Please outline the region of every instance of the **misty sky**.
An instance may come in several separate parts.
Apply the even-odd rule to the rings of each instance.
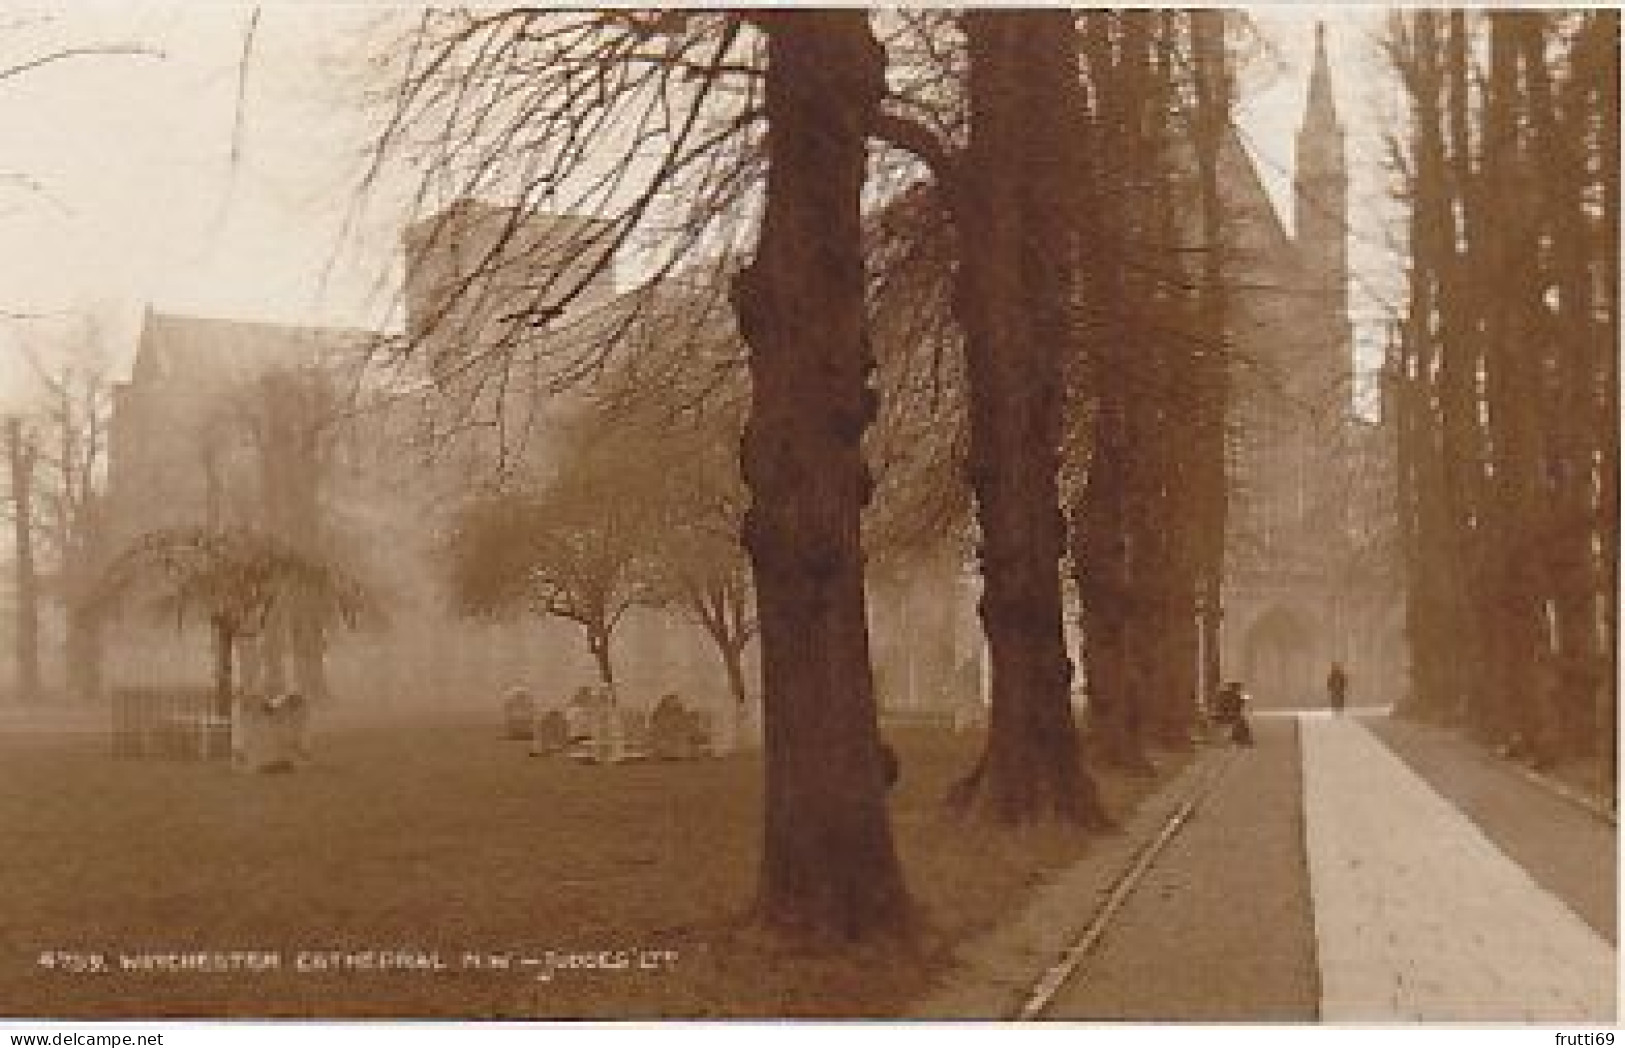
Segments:
[[[377,6],[284,0],[263,5],[245,81],[241,59],[251,6],[194,0],[190,3],[78,3],[44,16],[0,2],[4,32],[0,68],[65,48],[138,45],[157,55],[76,57],[0,81],[0,310],[8,314],[92,314],[112,355],[127,358],[141,309],[302,323],[375,324],[385,315],[394,261],[395,217],[378,209],[344,233],[369,124],[357,103],[366,88],[366,41],[383,39],[398,12]],[[1285,202],[1313,35],[1313,8],[1256,8],[1256,18],[1274,50],[1254,63],[1242,81],[1247,94],[1238,115],[1272,191]],[[1382,76],[1374,45],[1381,19],[1372,9],[1328,9],[1329,41],[1341,109],[1357,159],[1355,198],[1381,196]],[[0,319],[0,401],[18,397],[23,373],[10,358],[19,344],[47,346],[67,329],[59,320]],[[1380,250],[1380,215],[1356,214],[1355,262],[1363,272],[1355,287],[1392,285],[1392,263]],[[1366,318],[1374,308],[1357,297],[1356,308]]]

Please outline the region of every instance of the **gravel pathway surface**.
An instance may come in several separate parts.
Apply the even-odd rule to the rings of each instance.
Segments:
[[[1145,876],[1072,980],[1060,990],[1044,1018],[1152,1022],[1311,1022],[1316,1019],[1318,994],[1314,937],[1300,815],[1301,786],[1295,724],[1286,718],[1258,719],[1256,748],[1242,751],[1215,788]]]
[[[1322,990],[1321,1016],[1331,1022],[1450,1021],[1572,1022],[1613,1020],[1615,1013],[1615,950],[1504,852],[1355,719],[1307,713],[1300,720],[1304,770],[1304,812]]]

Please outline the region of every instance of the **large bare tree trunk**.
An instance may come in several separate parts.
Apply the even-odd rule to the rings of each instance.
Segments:
[[[612,633],[608,627],[587,629],[588,646],[600,679],[612,703],[617,702],[616,683],[612,654]]]
[[[1227,334],[1230,323],[1230,305],[1227,287],[1228,226],[1219,174],[1220,153],[1230,125],[1234,91],[1225,44],[1224,12],[1204,9],[1191,15],[1197,101],[1195,148],[1202,235],[1198,307],[1200,319],[1190,380],[1195,388],[1193,428],[1196,446],[1193,455],[1191,485],[1196,511],[1192,522],[1201,669],[1199,680],[1202,701],[1209,701],[1222,681],[1220,628],[1225,567],[1225,537],[1230,513],[1226,447],[1231,399]]]
[[[1193,15],[1169,10],[1145,14],[1151,35],[1143,144],[1148,215],[1145,224],[1156,274],[1145,287],[1141,349],[1154,369],[1148,374],[1144,438],[1133,443],[1144,450],[1145,473],[1139,485],[1137,572],[1143,568],[1147,602],[1141,670],[1148,682],[1149,738],[1164,750],[1189,750],[1194,727],[1198,638],[1196,626],[1198,531],[1201,525],[1195,478],[1202,430],[1197,423],[1203,392],[1198,386],[1203,316],[1194,296],[1181,290],[1185,282],[1201,285],[1187,252],[1174,248],[1191,237],[1180,183],[1190,176],[1170,162],[1176,130],[1170,115],[1177,109],[1175,55],[1188,43],[1181,37],[1181,21]]]
[[[20,418],[13,416],[6,419],[6,436],[13,516],[15,580],[15,624],[14,628],[16,671],[15,684],[19,699],[28,703],[41,699],[41,678],[39,657],[38,576],[34,553],[34,525],[33,490],[36,453],[24,432]]]
[[[754,572],[760,629],[766,762],[766,812],[757,917],[769,928],[811,938],[852,941],[906,930],[911,910],[891,833],[869,655],[859,524],[871,487],[860,441],[876,410],[867,330],[860,214],[866,163],[866,136],[885,90],[883,54],[860,11],[794,11],[756,14],[769,42],[766,93],[768,168],[763,221],[755,258],[735,281],[734,298],[739,327],[748,345],[753,402],[742,445],[743,474],[753,499],[743,529]]]
[[[1520,204],[1529,149],[1521,130],[1522,88],[1517,38],[1519,21],[1534,14],[1490,13],[1490,76],[1485,107],[1485,134],[1497,147],[1486,152],[1484,166],[1485,206],[1498,216],[1493,224],[1485,222],[1480,239],[1484,249],[1477,258],[1484,287],[1485,399],[1489,417],[1493,469],[1489,539],[1490,620],[1494,675],[1487,683],[1493,694],[1493,728],[1504,738],[1518,741],[1532,757],[1549,759],[1556,726],[1549,707],[1550,691],[1543,685],[1548,658],[1545,600],[1549,588],[1542,547],[1548,491],[1542,473],[1541,411],[1546,397],[1541,333],[1532,322],[1532,311],[1542,307],[1538,213]]]
[[[1131,166],[1132,108],[1143,88],[1144,19],[1140,14],[1097,11],[1084,15],[1089,74],[1099,92],[1089,127],[1088,149],[1079,158],[1079,272],[1087,315],[1081,368],[1086,377],[1075,394],[1080,402],[1093,401],[1088,438],[1086,479],[1072,506],[1071,552],[1080,605],[1089,704],[1088,731],[1098,757],[1113,767],[1147,771],[1151,766],[1144,749],[1145,698],[1141,681],[1134,672],[1138,645],[1133,634],[1142,615],[1131,575],[1130,498],[1130,323],[1127,313],[1130,295],[1122,263],[1132,225],[1123,208],[1109,205],[1113,187],[1124,184]],[[1124,22],[1120,48],[1112,27]]]
[[[1075,249],[1074,190],[1078,79],[1076,27],[1071,12],[979,12],[962,16],[969,49],[970,141],[952,203],[961,245],[956,307],[966,341],[970,429],[970,474],[976,496],[984,585],[980,606],[992,672],[988,737],[978,766],[956,790],[956,800],[1006,825],[1054,817],[1095,826],[1107,822],[1092,780],[1082,763],[1070,700],[1071,669],[1063,639],[1060,575],[1063,535],[1058,482],[1064,359],[1069,343]]]
[[[744,643],[720,642],[718,648],[720,657],[723,663],[730,696],[734,700],[736,711],[742,714],[747,708],[749,700],[743,664]]]
[[[1484,724],[1495,719],[1492,699],[1485,686],[1481,650],[1488,622],[1481,573],[1485,445],[1478,391],[1482,354],[1475,319],[1475,288],[1468,269],[1480,232],[1482,208],[1469,148],[1469,96],[1465,15],[1421,11],[1410,17],[1411,41],[1405,74],[1414,110],[1411,239],[1413,256],[1410,315],[1406,327],[1407,360],[1413,364],[1409,458],[1417,528],[1407,625],[1417,697],[1414,709],[1443,720]]]
[[[1603,207],[1601,242],[1598,249],[1602,266],[1601,297],[1605,320],[1598,334],[1602,351],[1607,357],[1602,368],[1600,418],[1608,420],[1610,428],[1620,417],[1620,368],[1612,353],[1619,344],[1620,228],[1620,11],[1591,11],[1590,46],[1584,54],[1584,67],[1595,86],[1600,131],[1598,149]],[[1602,554],[1602,642],[1606,651],[1601,686],[1596,692],[1598,729],[1596,739],[1602,781],[1617,801],[1618,710],[1619,560],[1620,532],[1619,441],[1606,437],[1600,441],[1599,543]]]
[[[1088,482],[1073,508],[1071,549],[1082,614],[1083,662],[1087,670],[1090,733],[1100,760],[1116,768],[1147,771],[1151,766],[1143,748],[1139,708],[1129,676],[1130,660],[1128,603],[1132,597],[1126,577],[1120,465],[1125,450],[1118,435],[1120,425],[1117,399],[1103,392],[1097,408],[1095,431]],[[1112,382],[1110,374],[1101,375],[1102,382]]]
[[[1397,495],[1406,572],[1405,627],[1410,666],[1410,691],[1402,707],[1407,714],[1439,723],[1453,718],[1462,703],[1442,644],[1456,627],[1450,616],[1455,575],[1451,572],[1443,464],[1443,427],[1436,397],[1439,349],[1438,320],[1441,275],[1454,259],[1454,230],[1444,232],[1450,209],[1444,133],[1444,89],[1438,14],[1424,11],[1395,19],[1394,58],[1408,90],[1411,109],[1409,241],[1412,259],[1408,275],[1408,312],[1397,334]]]
[[[1475,730],[1490,738],[1504,732],[1505,711],[1487,666],[1494,628],[1490,585],[1485,573],[1489,489],[1486,477],[1488,442],[1481,411],[1484,349],[1481,322],[1483,288],[1474,276],[1484,250],[1486,207],[1472,148],[1472,87],[1469,71],[1470,30],[1467,12],[1455,9],[1443,18],[1444,35],[1438,46],[1444,47],[1442,128],[1427,144],[1438,150],[1437,191],[1430,189],[1430,213],[1425,228],[1438,241],[1431,252],[1437,260],[1439,454],[1437,464],[1444,529],[1429,554],[1446,565],[1445,618],[1430,639],[1443,677],[1452,694],[1451,706],[1465,714]],[[1429,26],[1439,24],[1440,15],[1426,14]]]
[[[236,631],[224,620],[217,618],[211,621],[212,650],[214,658],[214,702],[216,715],[232,719],[236,691],[235,672],[235,648],[238,637]]]

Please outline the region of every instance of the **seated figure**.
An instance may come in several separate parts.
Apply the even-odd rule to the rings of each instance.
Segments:
[[[1214,719],[1216,723],[1229,729],[1229,738],[1235,744],[1249,746],[1254,744],[1253,733],[1245,711],[1248,699],[1240,682],[1232,681],[1223,685],[1217,693],[1214,711]]]

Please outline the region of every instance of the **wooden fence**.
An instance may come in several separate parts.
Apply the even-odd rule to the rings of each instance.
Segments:
[[[231,719],[216,713],[212,688],[191,686],[146,686],[117,688],[112,691],[112,747],[115,756],[140,759],[158,758],[204,760],[225,760],[231,753]]]

